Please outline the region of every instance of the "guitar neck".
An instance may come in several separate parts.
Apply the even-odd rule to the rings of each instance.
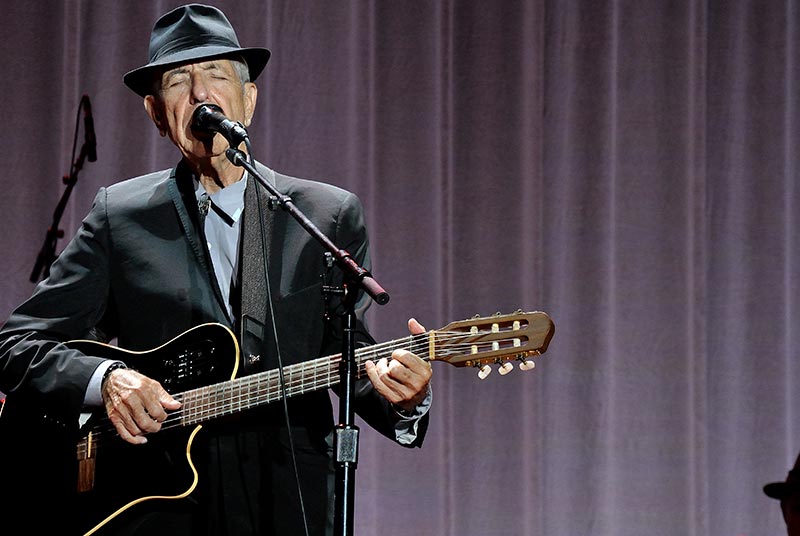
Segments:
[[[282,369],[275,369],[186,391],[174,396],[182,402],[181,415],[181,425],[197,424],[215,418],[234,414],[249,409],[280,400],[285,396],[290,397],[331,387],[339,383],[341,355],[337,354],[287,366]],[[425,341],[432,335],[428,332],[355,350],[355,356],[358,379],[365,375],[364,363],[368,360],[378,360],[384,357],[388,358],[396,348],[410,348],[421,358],[427,360],[429,352]]]
[[[519,361],[526,371],[533,366],[527,359],[545,352],[553,333],[553,322],[544,312],[517,313],[474,318],[450,323],[445,327],[358,349],[355,353],[357,379],[365,376],[364,362],[390,357],[394,350],[407,349],[426,361],[443,361],[457,367],[475,367]],[[183,387],[202,385],[182,392],[177,388],[173,395],[183,406],[170,415],[164,427],[193,425],[216,418],[230,415],[289,397],[328,388],[340,383],[341,353],[247,376],[220,381],[220,375],[215,376],[216,383],[186,383]],[[169,369],[157,368],[154,372],[163,376],[154,376],[164,382],[170,382],[176,376],[188,375],[185,371],[206,369],[194,366],[193,359],[203,362],[212,351],[194,351],[209,346],[224,351],[226,344],[232,344],[238,356],[235,340],[228,329],[217,325],[203,325],[188,331],[168,343],[145,354],[148,359],[138,359],[141,365],[151,362],[151,352],[155,361],[172,361],[172,351],[186,352],[192,357],[187,364],[180,360]],[[98,435],[114,430],[104,415],[99,422],[89,428]],[[90,355],[103,355],[93,353],[111,348],[90,341],[83,351]],[[128,352],[118,359],[124,360],[135,356]]]

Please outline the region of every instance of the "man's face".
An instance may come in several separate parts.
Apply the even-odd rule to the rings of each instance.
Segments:
[[[206,103],[217,104],[229,119],[249,126],[255,108],[257,93],[255,85],[251,83],[242,84],[232,62],[227,59],[215,59],[207,61],[179,66],[166,71],[161,75],[161,88],[158,95],[145,97],[145,107],[161,133],[169,137],[185,157],[192,162],[196,162],[223,154],[228,147],[228,142],[220,135],[215,136],[210,140],[199,140],[191,133],[191,124],[192,116],[197,106]]]

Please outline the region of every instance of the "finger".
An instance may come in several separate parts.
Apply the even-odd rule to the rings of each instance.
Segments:
[[[167,416],[157,399],[155,388],[160,388],[160,384],[130,369],[113,371],[104,385],[104,391],[108,416],[123,439],[130,442],[141,443],[139,439],[132,442],[132,438],[139,438],[145,434],[157,432],[160,428],[160,423],[153,419],[161,415],[162,419]]]
[[[380,381],[378,373],[376,369],[375,363],[371,360],[365,360],[365,370],[369,378],[373,385]]]
[[[383,382],[394,396],[386,398],[396,404],[401,405],[404,409],[411,410],[423,401],[426,397],[429,391],[430,379],[429,375],[421,376],[413,373],[408,369],[398,364],[396,367],[391,367],[390,372],[382,377]]]
[[[383,396],[390,402],[408,409],[411,409],[417,405],[417,403],[424,399],[424,395],[420,395],[414,388],[404,384],[391,381],[384,381],[388,389]]]
[[[382,358],[376,364],[374,361],[370,360],[365,361],[365,368],[369,377],[373,384],[384,384],[383,379],[388,372],[389,368],[388,362],[386,358]]]
[[[432,374],[429,364],[424,362],[421,370],[404,366],[400,361],[394,360],[390,364],[388,372],[382,378],[383,381],[399,398],[390,401],[401,405],[406,409],[411,409],[423,401],[427,395]],[[412,354],[415,359],[419,360]]]
[[[413,374],[402,366],[398,365],[397,367],[393,367],[389,372],[382,377],[383,382],[392,393],[391,401],[395,403],[400,403],[418,399],[421,392],[425,392],[427,389],[428,382],[422,377]]]
[[[410,368],[404,365],[401,361],[393,359],[390,363],[386,372],[385,377],[390,380],[404,386],[412,383],[417,376]]]
[[[165,409],[172,410],[178,409],[182,405],[164,390],[160,383],[153,381],[152,386],[155,396],[146,398],[145,409],[148,414],[151,418],[159,423],[163,422],[168,416]]]
[[[136,435],[135,426],[139,431],[139,435],[147,433],[152,433],[157,432],[160,428],[160,423],[156,420],[155,415],[162,413],[166,415],[158,400],[151,391],[152,387],[149,381],[145,379],[142,388],[138,390],[129,391],[125,396],[124,400],[127,412],[121,412],[128,415],[133,422],[133,426],[128,425],[128,429]]]
[[[144,406],[141,406],[133,412],[133,417],[136,424],[143,434],[150,433],[154,433],[160,430],[160,423],[156,420],[145,410]]]
[[[427,330],[414,318],[410,318],[408,321],[408,328],[411,334],[420,334],[425,332]]]
[[[147,443],[147,438],[142,435],[137,435],[131,434],[125,426],[120,423],[114,423],[115,428],[120,438],[129,443],[134,444],[142,444]]]
[[[397,362],[401,364],[416,373],[430,378],[431,372],[431,367],[430,363],[422,359],[415,354],[407,350],[399,349],[392,352],[392,362]]]
[[[365,362],[365,368],[369,378],[376,391],[382,396],[391,402],[395,402],[401,399],[401,395],[395,391],[402,387],[390,379],[384,369],[383,373],[380,369],[387,366],[381,367],[370,360]],[[387,384],[386,380],[390,380],[392,385]],[[385,359],[380,361],[385,361]]]
[[[124,440],[133,444],[142,444],[146,442],[146,438],[144,438],[142,430],[138,427],[130,416],[114,407],[107,407],[107,411],[109,419],[114,426],[119,436]]]
[[[160,387],[159,396],[159,400],[162,406],[168,410],[175,410],[181,408],[181,403],[177,400],[172,397],[167,391]]]
[[[144,408],[145,415],[143,418],[149,419],[149,421],[157,423],[157,424],[163,422],[167,417],[167,413],[161,403],[161,399],[158,398],[146,400]],[[160,426],[155,429],[148,427],[145,429],[149,432],[154,432],[159,430]]]

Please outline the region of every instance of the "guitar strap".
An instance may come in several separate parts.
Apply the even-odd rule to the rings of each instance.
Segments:
[[[240,254],[240,297],[241,309],[237,317],[243,369],[239,376],[262,371],[267,357],[261,354],[265,351],[264,340],[266,335],[268,294],[265,277],[265,259],[269,260],[274,214],[268,207],[269,195],[248,173],[245,195]],[[261,207],[264,219],[265,240],[267,251],[263,253],[258,200],[256,196],[260,197]]]

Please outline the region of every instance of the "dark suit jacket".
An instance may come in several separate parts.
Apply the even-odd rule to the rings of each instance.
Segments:
[[[219,322],[238,329],[223,303],[203,240],[190,170],[182,163],[175,168],[131,179],[101,189],[80,229],[51,268],[49,278],[38,285],[32,297],[15,310],[0,333],[0,390],[8,394],[9,405],[22,400],[67,426],[78,420],[89,378],[102,360],[65,347],[58,342],[89,337],[116,339],[121,347],[131,350],[147,350],[173,338],[192,327],[205,322]],[[324,323],[320,275],[323,271],[323,247],[288,214],[280,209],[268,212],[268,265],[282,365],[286,365],[341,351],[338,323]],[[259,172],[293,202],[332,241],[349,252],[358,263],[369,269],[368,243],[361,204],[355,195],[331,185],[284,176],[259,165]],[[332,424],[332,409],[326,392],[302,397],[292,404],[293,425],[306,430],[311,443],[328,434]],[[357,411],[376,429],[393,439],[396,416],[390,406],[363,381],[358,384]],[[357,305],[362,345],[370,341],[363,323],[368,300],[362,296]],[[264,342],[265,368],[275,367],[275,339],[268,336]],[[415,444],[420,446],[428,420],[423,418]],[[333,270],[333,284],[342,282],[337,268]]]

